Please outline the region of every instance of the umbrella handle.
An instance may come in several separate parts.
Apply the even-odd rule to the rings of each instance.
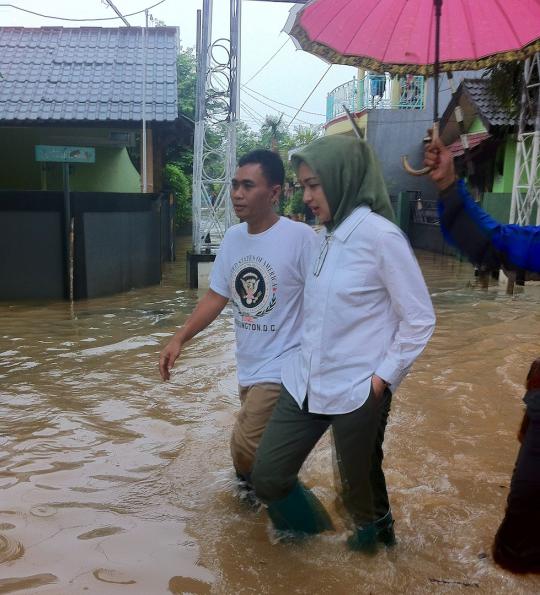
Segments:
[[[403,155],[401,159],[402,165],[405,170],[411,175],[418,176],[422,176],[426,175],[430,173],[431,169],[430,167],[425,167],[421,169],[417,170],[412,167],[408,161],[407,155]],[[439,123],[434,121],[432,129],[432,140],[438,139],[439,134]]]

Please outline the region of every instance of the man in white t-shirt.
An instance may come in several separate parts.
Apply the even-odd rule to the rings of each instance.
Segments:
[[[241,406],[233,431],[231,442],[231,452],[235,469],[239,478],[249,483],[256,449],[280,392],[282,363],[291,351],[299,345],[302,319],[304,281],[309,267],[310,255],[317,234],[307,225],[293,222],[276,214],[275,206],[279,198],[284,180],[284,166],[278,154],[265,150],[256,150],[241,158],[233,179],[231,194],[234,210],[242,223],[231,227],[226,233],[213,266],[209,289],[184,324],[161,352],[159,366],[162,379],[169,380],[171,370],[185,343],[208,326],[231,300],[234,313],[237,368]]]

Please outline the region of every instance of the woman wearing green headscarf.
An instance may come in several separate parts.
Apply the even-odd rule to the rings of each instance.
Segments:
[[[393,222],[393,214],[380,169],[368,144],[353,138],[333,136],[316,140],[293,156],[292,162],[304,191],[303,199],[326,228],[312,261],[313,268],[306,281],[304,296],[304,321],[301,345],[282,368],[282,391],[258,449],[252,478],[258,497],[268,505],[268,513],[277,530],[302,534],[317,533],[333,527],[319,500],[297,480],[299,471],[309,453],[326,430],[332,426],[338,468],[341,480],[343,503],[353,522],[353,532],[348,541],[352,549],[374,552],[379,544],[391,545],[395,543],[393,524],[382,465],[382,445],[392,395],[431,336],[435,321],[432,305],[420,270],[407,240]]]

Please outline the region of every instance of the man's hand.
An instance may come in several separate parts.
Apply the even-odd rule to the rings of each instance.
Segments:
[[[159,363],[159,367],[161,378],[165,381],[170,379],[170,370],[173,368],[174,364],[180,353],[182,348],[182,343],[175,335],[160,353]]]
[[[373,374],[371,379],[373,392],[375,397],[380,398],[383,394],[388,385],[387,382],[375,374]]]
[[[430,176],[433,181],[437,186],[440,191],[444,190],[456,181],[456,175],[452,155],[439,138],[433,140],[426,146],[424,158],[424,164],[431,169]]]
[[[194,310],[187,319],[183,326],[179,329],[160,353],[159,364],[160,375],[163,380],[170,380],[170,372],[184,345],[191,339],[210,324],[219,314],[227,304],[229,299],[209,289],[199,302]]]

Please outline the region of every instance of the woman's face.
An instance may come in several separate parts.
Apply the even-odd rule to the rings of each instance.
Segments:
[[[301,162],[298,168],[297,177],[300,184],[303,189],[303,202],[311,209],[315,216],[317,216],[320,223],[327,223],[331,221],[332,217],[329,205],[325,195],[319,178],[305,162]]]

